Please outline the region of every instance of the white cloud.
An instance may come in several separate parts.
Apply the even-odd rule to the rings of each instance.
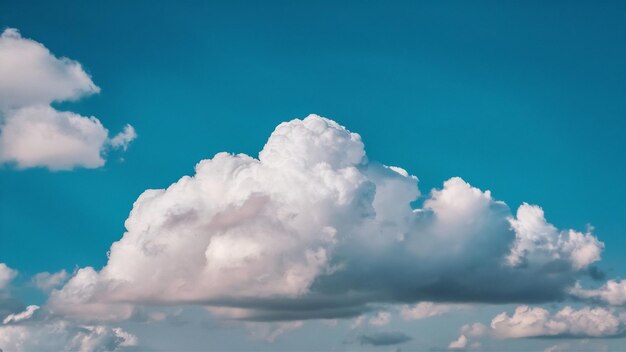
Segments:
[[[56,58],[48,49],[38,42],[22,37],[16,29],[8,28],[0,36],[0,78],[0,110],[4,110],[36,105],[47,105],[54,101],[76,100],[82,96],[100,92],[100,88],[95,85],[89,76],[78,62],[67,58]]]
[[[222,308],[214,311],[236,315],[236,319],[265,320],[327,319],[358,316],[378,303],[407,303],[423,301],[468,302],[533,302],[560,299],[584,269],[598,257],[603,244],[590,234],[553,230],[538,207],[522,205],[515,218],[505,203],[495,200],[489,191],[481,191],[458,177],[445,181],[441,189],[433,190],[421,209],[412,209],[411,204],[420,194],[416,178],[403,170],[368,161],[360,137],[331,120],[312,115],[303,120],[295,120],[278,125],[257,159],[245,155],[221,153],[196,165],[194,176],[186,176],[165,189],[147,190],[137,199],[125,224],[127,231],[111,248],[108,263],[99,271],[89,268],[80,269],[62,289],[52,292],[47,308],[61,314],[92,319],[116,320],[132,316],[133,306],[147,302],[166,304],[200,304]],[[546,244],[530,245],[527,238],[547,238]],[[507,285],[492,285],[506,280]]]
[[[624,321],[622,317],[607,309],[586,307],[576,310],[570,307],[566,307],[553,314],[543,308],[538,307],[518,306],[512,316],[502,313],[496,316],[491,323],[491,333],[498,338],[512,338],[558,336],[599,337],[614,336],[624,331]]]
[[[119,133],[115,136],[109,141],[110,145],[114,148],[120,148],[126,150],[132,141],[137,138],[137,134],[133,126],[128,124],[124,127],[123,131]]]
[[[480,323],[475,323],[473,324],[466,324],[461,327],[459,337],[448,345],[448,349],[455,350],[476,349],[480,347],[481,343],[476,341],[474,342],[470,342],[470,338],[477,338],[485,336],[488,332],[488,328]]]
[[[25,311],[19,313],[11,314],[4,318],[3,323],[3,324],[16,323],[17,323],[24,320],[30,319],[33,315],[40,307],[36,305],[31,305],[27,307]]]
[[[88,352],[115,351],[125,347],[135,346],[138,342],[135,336],[119,328],[112,328],[105,326],[74,325],[66,321],[59,320],[32,324],[6,325],[0,327],[0,348],[5,351],[71,351]]]
[[[37,305],[30,305],[24,311],[7,316],[0,327],[0,350],[9,351],[32,351],[36,350],[93,352],[100,351],[113,351],[125,347],[136,346],[138,342],[137,337],[119,328],[100,325],[92,325],[80,324],[53,316],[46,312],[36,316],[41,311]]]
[[[61,286],[67,279],[69,275],[64,269],[60,271],[55,273],[44,272],[38,273],[34,276],[32,280],[34,285],[42,291],[47,292],[54,288]]]
[[[585,289],[577,282],[575,286],[569,291],[572,296],[579,298],[603,302],[615,306],[619,306],[626,305],[626,280],[608,280],[604,285],[596,289]]]
[[[457,339],[453,341],[448,345],[448,349],[466,349],[466,348],[468,344],[468,340],[466,336],[464,335],[460,335]]]
[[[529,260],[536,262],[548,262],[558,259],[564,259],[570,261],[577,270],[588,266],[592,263],[599,260],[603,244],[596,239],[591,233],[583,233],[572,230],[560,231],[545,220],[544,213],[540,207],[524,203],[518,209],[516,218],[510,218],[511,226],[515,229],[516,241],[511,253],[507,258],[508,262],[512,265],[520,265]]]
[[[86,117],[70,112],[60,112],[48,106],[37,106],[24,108],[8,114],[0,136],[0,161],[11,161],[16,163],[18,168],[26,168],[40,166],[45,166],[53,170],[65,170],[80,166],[88,168],[96,168],[104,165],[105,161],[101,154],[101,149],[107,140],[108,132],[96,117]]]
[[[108,131],[96,117],[87,117],[71,112],[59,111],[48,105],[55,101],[75,100],[85,95],[96,93],[100,90],[94,83],[78,62],[65,58],[58,58],[53,55],[41,44],[29,39],[23,38],[16,29],[6,29],[0,37],[0,129],[0,163],[13,163],[19,168],[46,167],[52,170],[69,170],[77,167],[96,168],[105,165],[104,155],[109,147],[125,149],[137,135],[131,125],[127,125],[123,132],[109,139]]]
[[[405,306],[401,308],[400,313],[402,317],[406,320],[418,320],[436,316],[442,315],[454,310],[463,309],[469,307],[465,305],[451,304],[439,304],[432,302],[421,302],[411,306]]]
[[[17,271],[14,270],[9,267],[4,263],[0,263],[0,290],[5,289],[11,281],[16,275],[17,277]]]

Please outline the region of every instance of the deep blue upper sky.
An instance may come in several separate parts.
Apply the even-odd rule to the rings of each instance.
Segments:
[[[626,184],[626,137],[626,4],[622,2],[430,2],[355,2],[322,1],[306,4],[297,1],[233,2],[222,3],[138,1],[128,2],[61,2],[0,1],[0,26],[18,28],[24,36],[45,44],[55,54],[80,61],[103,91],[98,95],[57,106],[100,118],[114,134],[130,121],[140,136],[123,156],[114,156],[103,169],[53,173],[40,168],[17,172],[5,167],[0,172],[0,259],[27,274],[88,265],[103,266],[110,244],[122,236],[123,225],[134,200],[144,189],[165,187],[191,171],[196,162],[221,151],[242,152],[255,156],[277,123],[314,113],[334,119],[363,136],[370,159],[403,167],[420,178],[420,188],[424,194],[450,176],[460,176],[477,187],[492,190],[494,196],[515,208],[523,201],[542,205],[549,220],[560,228],[594,226],[596,235],[607,244],[601,267],[613,276],[624,276],[626,241]]]

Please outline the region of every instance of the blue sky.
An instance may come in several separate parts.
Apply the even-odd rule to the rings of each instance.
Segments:
[[[559,229],[574,229],[583,233],[593,225],[593,235],[605,244],[601,260],[590,265],[606,274],[603,281],[580,277],[586,289],[626,275],[626,5],[616,2],[0,2],[0,27],[18,29],[22,36],[43,44],[55,56],[76,60],[101,90],[50,103],[55,110],[97,117],[111,134],[102,146],[107,162],[102,167],[78,167],[60,172],[49,167],[17,167],[12,161],[0,167],[0,262],[19,272],[11,285],[10,295],[23,305],[36,304],[45,307],[49,293],[39,292],[29,283],[36,274],[92,266],[99,271],[106,263],[111,244],[125,233],[124,224],[135,201],[146,189],[166,188],[184,175],[194,175],[194,164],[219,152],[245,153],[255,158],[279,123],[315,113],[335,121],[361,136],[368,160],[401,167],[418,178],[422,196],[412,204],[420,209],[432,189],[455,176],[507,203],[513,213],[524,202],[542,206],[546,219]],[[321,349],[382,349],[358,341],[359,332],[349,328],[355,317],[339,319],[339,330],[315,321],[281,335],[271,343],[250,333],[266,328],[230,326],[185,304],[166,307],[185,321],[184,327],[159,323],[115,322],[140,338],[138,343],[145,348],[298,350],[324,340]],[[402,319],[391,307],[392,321],[380,328],[376,325],[366,328],[401,332],[413,338],[407,343],[390,346],[406,350],[444,348],[458,336],[461,325],[476,322],[488,324],[501,311],[511,314],[517,304],[532,303],[509,299],[415,321]],[[479,349],[539,350],[558,344],[571,344],[570,349],[607,347],[618,351],[624,339],[482,339]],[[139,135],[126,149],[105,146],[129,123]],[[539,301],[553,313],[568,304],[579,308],[588,304],[571,298]],[[170,341],[159,341],[167,331],[174,336]]]

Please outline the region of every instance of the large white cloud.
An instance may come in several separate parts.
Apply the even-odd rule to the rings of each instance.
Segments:
[[[540,207],[523,204],[514,217],[507,205],[459,178],[451,178],[427,197],[421,208],[413,209],[410,204],[420,196],[416,178],[399,168],[368,161],[360,136],[330,120],[314,115],[301,120],[294,120],[278,126],[257,158],[223,153],[197,163],[194,176],[185,176],[166,189],[146,190],[137,200],[125,224],[127,231],[110,249],[108,263],[100,270],[81,268],[63,288],[52,293],[46,309],[70,316],[106,320],[125,319],[133,315],[133,307],[147,302],[165,304],[200,304],[217,307],[221,315],[250,320],[292,320],[356,316],[380,303],[412,303],[422,301],[471,302],[541,302],[563,298],[566,290],[592,262],[598,260],[602,245],[592,234],[557,230],[546,221]]]
[[[88,117],[70,112],[59,111],[49,106],[52,102],[75,100],[85,95],[96,93],[100,91],[78,62],[65,58],[57,58],[41,44],[29,39],[23,38],[17,30],[9,28],[0,35],[0,115],[0,163],[14,163],[18,168],[39,167],[46,167],[52,170],[65,170],[77,167],[96,168],[105,164],[104,156],[109,148],[126,149],[128,145],[137,135],[130,124],[119,134],[109,139],[109,132],[96,117]]]

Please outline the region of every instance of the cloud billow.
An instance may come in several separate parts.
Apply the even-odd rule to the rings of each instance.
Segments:
[[[18,168],[45,167],[51,170],[69,170],[77,167],[96,168],[105,165],[104,154],[110,149],[126,149],[129,143],[138,136],[131,125],[126,125],[124,131],[110,138],[109,132],[96,117],[89,117],[66,111],[59,111],[51,106],[52,102],[74,101],[84,96],[99,93],[100,89],[77,61],[54,56],[45,46],[31,39],[23,38],[17,29],[9,28],[4,30],[0,36],[0,117],[0,163],[15,164]]]
[[[137,199],[126,222],[126,234],[111,246],[108,263],[100,270],[81,268],[61,289],[53,291],[46,308],[58,314],[93,320],[126,320],[140,304],[202,304],[219,316],[247,320],[296,320],[355,316],[381,303],[449,302],[526,303],[554,301],[565,297],[566,291],[599,258],[603,245],[592,233],[557,229],[547,222],[540,207],[523,203],[514,215],[506,204],[457,177],[445,181],[442,188],[433,190],[418,210],[410,206],[420,195],[417,179],[404,170],[368,160],[361,137],[328,119],[313,115],[278,125],[257,159],[243,154],[220,153],[197,164],[194,176],[185,176],[166,189],[147,190]]]

